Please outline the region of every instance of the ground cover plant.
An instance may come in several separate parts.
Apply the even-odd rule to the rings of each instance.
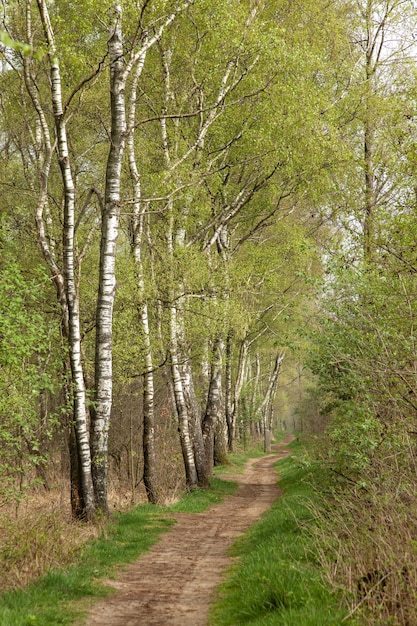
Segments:
[[[348,611],[338,608],[341,596],[325,581],[310,530],[313,521],[310,505],[314,498],[314,492],[309,481],[309,472],[292,456],[276,463],[281,479],[279,483],[284,493],[270,509],[234,546],[232,553],[239,561],[233,566],[219,592],[219,599],[211,610],[210,626],[262,625],[293,626],[326,626],[340,624]],[[300,444],[290,444],[294,451]]]

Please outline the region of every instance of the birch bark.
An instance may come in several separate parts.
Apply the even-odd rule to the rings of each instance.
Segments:
[[[132,245],[136,268],[137,287],[139,298],[139,316],[143,335],[145,370],[143,376],[143,455],[144,459],[143,478],[146,491],[149,502],[156,504],[158,499],[156,464],[155,435],[154,384],[152,349],[148,310],[148,305],[145,292],[145,278],[142,259],[142,249],[144,229],[145,209],[141,202],[141,185],[140,176],[136,162],[133,129],[134,129],[138,82],[143,66],[143,61],[136,67],[129,105],[129,115],[127,149],[128,151],[129,167],[134,189],[133,217],[132,222],[133,240]]]
[[[232,386],[232,368],[233,346],[233,335],[230,329],[226,337],[225,364],[225,413],[227,429],[227,446],[230,453],[234,452],[235,432],[233,420]]]
[[[89,519],[93,517],[95,512],[94,493],[91,471],[91,461],[87,423],[87,413],[86,392],[81,354],[81,340],[79,306],[79,301],[76,287],[74,243],[75,221],[75,190],[70,163],[66,127],[66,121],[63,108],[60,70],[54,36],[47,6],[45,0],[37,0],[38,7],[45,36],[48,43],[48,55],[50,60],[51,90],[52,107],[57,138],[57,152],[64,191],[64,217],[63,248],[64,278],[66,299],[65,303],[68,308],[68,335],[73,391],[75,432],[80,463],[81,480],[83,492],[83,499],[85,508],[84,515]],[[42,239],[42,199],[38,209],[38,222]],[[62,299],[60,288],[60,281],[57,275],[56,282]]]
[[[272,369],[264,398],[259,407],[258,412],[262,419],[264,435],[265,451],[270,452],[271,431],[272,423],[271,425],[272,405],[276,392],[280,370],[282,364],[284,359],[284,353],[280,350],[276,356],[273,369]]]
[[[371,98],[374,92],[374,83],[375,75],[382,48],[384,37],[384,29],[382,25],[381,41],[378,41],[378,32],[374,34],[373,21],[374,17],[372,14],[373,9],[372,2],[367,2],[365,10],[366,43],[365,54],[365,105],[366,109],[363,129],[364,133],[363,147],[364,151],[364,205],[363,238],[364,260],[369,263],[372,263],[374,243],[374,228],[376,196],[375,191],[374,156],[374,125],[372,117],[371,105]]]
[[[183,384],[185,402],[188,414],[188,418],[198,482],[198,486],[206,489],[209,485],[208,473],[207,470],[201,419],[201,410],[196,395],[190,356],[186,357],[182,350],[182,356],[183,360],[180,366],[181,375]],[[184,330],[182,322],[181,337],[184,338]]]
[[[169,321],[170,333],[170,347],[171,371],[173,382],[176,405],[179,423],[179,433],[181,446],[185,469],[187,487],[192,488],[196,487],[198,483],[198,478],[192,442],[189,425],[189,417],[184,393],[183,380],[181,376],[179,361],[178,338],[179,331],[178,327],[177,308],[173,303],[170,308],[170,317]]]
[[[112,402],[112,359],[113,311],[116,288],[115,270],[116,244],[119,226],[120,210],[121,171],[127,136],[126,107],[126,86],[134,68],[143,66],[148,51],[160,38],[165,29],[173,22],[177,15],[188,6],[189,2],[180,5],[157,26],[153,25],[155,29],[153,35],[149,36],[148,31],[138,24],[131,51],[125,54],[123,43],[122,14],[122,3],[117,1],[113,3],[114,18],[108,43],[110,67],[111,144],[107,161],[104,206],[102,222],[99,276],[96,323],[95,402],[92,424],[92,450],[93,478],[97,505],[103,512],[108,512],[107,493],[108,439]]]
[[[169,349],[171,372],[175,402],[178,419],[178,428],[183,459],[187,487],[191,489],[196,487],[205,475],[203,447],[199,409],[195,400],[192,384],[192,373],[189,358],[184,352],[185,338],[183,311],[183,303],[184,297],[178,293],[179,288],[183,291],[183,281],[180,277],[172,276],[170,288],[169,329],[170,340]],[[169,200],[167,205],[168,215],[168,228],[166,234],[168,256],[172,269],[174,266],[175,247],[184,247],[186,234],[184,226],[175,225],[173,200]],[[171,55],[170,51],[165,51],[162,58],[165,86],[165,103],[166,109],[174,97],[171,88],[170,69]],[[160,123],[163,150],[166,168],[169,173],[175,169],[176,163],[172,164],[166,121],[163,117]],[[178,151],[178,143],[174,142],[173,152],[175,157]]]
[[[234,441],[236,436],[236,424],[239,413],[239,405],[247,370],[248,348],[248,343],[247,339],[244,339],[241,344],[239,354],[238,366],[233,396],[230,425],[228,422],[228,439]]]
[[[202,426],[203,437],[206,457],[207,473],[211,474],[214,463],[214,436],[222,402],[222,360],[224,348],[224,342],[222,338],[217,338],[214,342],[213,346],[212,363],[206,408]]]
[[[116,289],[115,268],[116,244],[118,233],[120,210],[120,181],[126,129],[125,96],[126,78],[124,74],[124,56],[122,30],[122,12],[120,3],[114,3],[114,20],[108,44],[110,67],[111,142],[107,161],[104,206],[101,232],[99,282],[96,314],[95,405],[92,415],[91,444],[93,477],[97,507],[107,514],[108,510],[107,493],[108,451],[108,435],[112,402],[112,325],[113,309]]]

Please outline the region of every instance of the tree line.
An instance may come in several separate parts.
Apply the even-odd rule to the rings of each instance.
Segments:
[[[143,423],[143,479],[150,502],[157,501],[155,414],[155,375],[162,376],[170,412],[176,413],[187,487],[206,486],[215,457],[233,448],[243,409],[268,428],[285,345],[280,318],[295,308],[306,286],[304,276],[317,257],[301,222],[309,219],[303,201],[313,177],[319,177],[333,148],[320,133],[314,160],[304,161],[324,96],[315,75],[327,66],[324,51],[312,51],[292,26],[298,12],[284,5],[243,4],[232,7],[203,3],[152,2],[100,5],[39,2],[4,6],[2,62],[2,272],[5,289],[11,273],[4,318],[14,341],[4,335],[3,426],[4,456],[10,459],[2,478],[12,491],[25,472],[23,456],[41,470],[48,438],[55,427],[66,431],[70,448],[73,514],[91,519],[97,510],[107,511],[108,442],[115,376],[127,386],[134,376],[142,379],[143,399],[140,410]],[[307,114],[299,106],[308,90]],[[22,318],[14,316],[14,307],[22,308]],[[18,376],[22,360],[26,376]],[[259,400],[264,379],[265,398]],[[287,22],[289,37],[282,37]]]
[[[131,425],[142,433],[143,465],[138,470],[151,503],[159,499],[160,414],[175,421],[187,487],[206,486],[213,466],[251,432],[268,433],[272,427],[280,373],[284,370],[315,383],[308,405],[322,408],[303,417],[304,429],[321,431],[325,422],[343,475],[346,461],[368,464],[387,428],[397,436],[405,406],[412,416],[413,281],[415,74],[411,2],[377,0],[292,3],[284,0],[227,3],[198,1],[52,2],[29,1],[2,5],[1,50],[1,305],[0,436],[2,443],[1,495],[5,499],[17,497],[30,476],[45,474],[53,439],[58,431],[69,446],[72,514],[89,519],[108,510],[109,436],[128,424],[114,404],[133,397]],[[302,369],[307,355],[314,378]],[[401,419],[393,419],[392,401]]]

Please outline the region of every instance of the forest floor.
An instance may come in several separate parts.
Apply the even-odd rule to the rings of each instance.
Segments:
[[[84,626],[146,626],[150,625],[203,626],[207,624],[209,609],[214,591],[221,582],[225,571],[234,561],[228,554],[232,542],[260,517],[280,495],[274,463],[289,454],[287,444],[291,442],[292,436],[288,434],[283,441],[273,446],[273,454],[248,461],[243,474],[235,476],[227,475],[227,480],[235,480],[240,484],[236,493],[205,512],[196,514],[182,513],[173,514],[177,522],[141,559],[122,570],[115,580],[104,581],[116,591],[92,607]]]

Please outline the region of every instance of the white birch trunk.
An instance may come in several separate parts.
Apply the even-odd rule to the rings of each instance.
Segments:
[[[271,372],[265,396],[258,409],[258,414],[262,420],[264,434],[265,452],[270,452],[271,430],[271,426],[272,406],[276,392],[280,370],[284,357],[284,353],[280,350],[275,357],[274,366]]]
[[[181,307],[182,297],[175,297],[175,288],[171,287],[171,303],[169,315],[170,342],[169,349],[174,395],[178,418],[179,435],[185,470],[186,484],[191,489],[198,485],[198,476],[194,453],[193,438],[193,433],[190,428],[189,411],[184,386],[187,382],[187,377],[184,368],[184,364],[180,364],[180,358],[184,361],[184,355],[180,353],[179,338],[183,338],[183,323]],[[183,240],[185,233],[183,229],[178,229],[174,235],[174,219],[172,213],[173,208],[170,202],[169,207],[170,212],[167,236],[167,244],[169,256],[174,260],[174,240],[176,245],[183,245]],[[166,158],[169,165],[169,154],[166,150]],[[176,277],[172,277],[174,282]]]
[[[145,369],[143,379],[143,452],[144,462],[143,479],[149,503],[158,503],[156,467],[155,434],[154,385],[152,350],[147,301],[145,293],[145,280],[142,259],[142,250],[144,227],[144,209],[141,205],[141,190],[140,177],[136,162],[133,130],[135,121],[137,85],[143,66],[143,61],[136,68],[129,106],[129,131],[127,145],[130,172],[134,188],[134,198],[132,226],[133,230],[133,253],[135,261],[138,293],[140,302],[139,309],[139,315],[142,331],[145,353]]]
[[[190,389],[185,389],[191,379],[191,371],[188,371],[185,355],[181,354],[179,338],[183,338],[184,331],[181,307],[182,297],[176,297],[174,284],[177,279],[173,276],[170,296],[172,303],[170,307],[169,318],[170,340],[169,349],[172,381],[174,396],[178,419],[178,427],[185,472],[187,486],[191,489],[197,486],[199,481],[195,453],[196,417],[192,421]],[[180,246],[184,245],[185,232],[184,228],[177,228],[175,234],[172,200],[168,202],[169,217],[169,224],[167,232],[167,245],[169,256],[173,262],[174,256],[174,245]],[[166,124],[165,120],[161,118],[161,134],[165,163],[168,171],[171,171],[172,167]],[[173,96],[170,87],[170,53],[163,55],[166,105]],[[201,435],[201,425],[198,425]],[[183,363],[179,364],[181,358]]]
[[[79,306],[78,294],[76,289],[74,244],[75,220],[75,191],[69,157],[65,118],[62,104],[61,77],[53,33],[45,0],[37,0],[40,14],[45,35],[48,42],[51,73],[51,89],[52,105],[57,137],[57,152],[64,190],[64,234],[63,251],[66,304],[68,308],[68,321],[69,351],[71,367],[74,404],[74,419],[85,510],[85,516],[89,519],[93,517],[95,509],[93,485],[91,471],[91,461],[87,423],[87,416],[86,393],[81,354],[81,340]],[[42,206],[38,210],[38,220],[42,238]]]
[[[226,347],[225,380],[225,411],[227,430],[227,444],[229,453],[234,451],[235,435],[235,431],[233,417],[232,378],[232,368],[233,346],[233,335],[231,330],[229,330],[226,340]]]
[[[207,470],[202,429],[201,416],[200,407],[196,396],[190,357],[185,355],[182,349],[180,351],[181,359],[180,370],[183,386],[184,397],[188,415],[188,421],[198,481],[198,486],[204,488],[209,487],[209,476]],[[183,343],[185,334],[182,313],[181,309],[177,309],[177,316],[181,315],[179,343]]]
[[[238,368],[234,390],[233,395],[231,418],[231,422],[230,426],[231,432],[229,436],[234,440],[236,436],[236,425],[239,414],[239,406],[242,390],[246,375],[247,369],[248,347],[248,343],[246,339],[244,339],[241,344],[239,355]]]
[[[102,220],[99,277],[96,318],[95,405],[93,414],[91,443],[93,476],[96,501],[96,505],[104,512],[108,512],[107,489],[108,455],[108,435],[112,404],[112,328],[113,310],[116,288],[115,268],[116,244],[118,234],[120,210],[120,183],[122,162],[125,145],[126,123],[125,100],[125,84],[122,27],[122,13],[120,3],[115,3],[114,8],[115,16],[113,26],[108,43],[110,67],[111,144],[107,161],[104,209]]]
[[[180,368],[178,354],[178,336],[179,332],[177,318],[177,309],[175,305],[170,306],[170,348],[171,368],[177,412],[179,423],[179,433],[185,469],[187,487],[192,488],[198,485],[198,479],[194,456],[193,448],[189,426],[189,419]]]
[[[126,98],[125,93],[127,81],[135,67],[142,69],[148,51],[160,38],[164,30],[190,2],[186,2],[172,12],[157,28],[153,36],[149,37],[142,31],[141,45],[136,49],[132,49],[129,54],[124,55],[122,23],[122,4],[117,0],[113,3],[114,21],[108,44],[110,67],[111,142],[107,163],[104,209],[102,223],[99,278],[96,323],[96,359],[95,378],[96,394],[92,428],[92,454],[94,486],[97,506],[106,513],[108,509],[107,496],[108,437],[112,404],[112,321],[116,287],[115,268],[116,243],[118,234],[120,211],[120,194],[121,170],[127,135],[126,112]],[[140,40],[137,38],[134,45]]]

